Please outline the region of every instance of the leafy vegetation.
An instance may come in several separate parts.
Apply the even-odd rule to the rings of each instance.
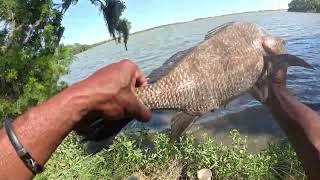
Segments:
[[[53,2],[49,1],[44,1],[0,0],[0,18],[2,26],[1,30],[0,69],[0,116],[14,116],[21,113],[28,107],[36,104],[46,99],[65,86],[57,83],[60,75],[66,73],[70,58],[68,49],[63,46],[58,46],[64,30],[61,25],[62,15],[59,10],[54,8]]]
[[[75,55],[85,51],[91,48],[91,47],[95,47],[91,45],[83,44],[76,43],[72,45],[69,45],[67,46],[70,50],[73,55]]]
[[[289,7],[288,11],[295,12],[320,12],[320,0],[293,0],[289,3]]]
[[[70,51],[72,55],[75,55],[85,51],[89,49],[103,44],[109,41],[104,41],[90,45],[86,44],[82,44],[76,43],[72,45],[67,45],[67,47]]]
[[[238,131],[234,130],[229,134],[233,144],[227,146],[216,142],[214,139],[208,138],[204,143],[197,143],[190,133],[182,137],[180,142],[175,144],[171,143],[167,134],[163,132],[155,134],[155,140],[150,141],[151,144],[146,146],[144,142],[147,138],[145,132],[135,135],[124,134],[117,137],[110,149],[101,152],[95,155],[89,155],[85,153],[77,143],[77,137],[74,135],[69,136],[59,148],[49,161],[43,174],[38,175],[35,179],[122,179],[127,177],[133,175],[146,179],[175,179],[179,177],[192,179],[196,179],[196,174],[199,169],[208,168],[212,170],[215,179],[304,179],[305,175],[294,151],[287,141],[282,141],[274,144],[270,144],[266,150],[258,154],[252,154],[247,151],[247,147],[246,138],[239,135]]]
[[[61,24],[64,14],[71,5],[77,3],[77,0],[63,0],[59,1],[49,0],[0,0],[0,117],[14,117],[25,111],[28,107],[33,106],[45,100],[66,87],[65,83],[59,81],[60,76],[68,72],[68,66],[71,61],[73,49],[59,44],[65,28]],[[129,24],[127,20],[119,18],[126,7],[122,1],[118,0],[90,0],[90,2],[100,8],[104,15],[111,36],[119,41],[122,39],[126,44],[128,39]],[[2,125],[0,118],[0,124]]]

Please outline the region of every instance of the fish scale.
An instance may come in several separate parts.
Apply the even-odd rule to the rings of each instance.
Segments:
[[[167,109],[176,110],[193,113],[202,113],[214,110],[225,104],[230,100],[242,94],[252,87],[261,75],[263,67],[263,57],[266,53],[262,47],[262,41],[264,36],[269,36],[255,24],[243,22],[237,22],[235,23],[229,23],[220,27],[216,30],[212,30],[206,37],[204,41],[189,50],[173,56],[167,61],[171,62],[164,66],[155,71],[166,72],[166,74],[161,74],[157,77],[157,81],[147,86],[136,89],[137,95],[142,102],[148,107],[154,110],[163,110]]]

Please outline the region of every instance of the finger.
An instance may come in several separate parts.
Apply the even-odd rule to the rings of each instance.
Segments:
[[[129,101],[128,102],[128,110],[133,117],[140,121],[144,122],[148,122],[151,118],[151,112],[142,102],[138,100],[136,96],[132,94],[132,95],[128,97]]]
[[[127,59],[123,59],[125,60],[121,60],[121,61],[117,63],[120,65],[121,69],[122,70],[126,72],[131,76],[134,76],[136,72],[136,71],[138,68],[136,64],[132,61]]]
[[[138,87],[147,85],[147,80],[143,74],[140,69],[137,68],[136,70],[135,77],[136,81],[135,83],[135,87]]]
[[[129,75],[129,76],[133,78],[132,84],[133,82],[134,87],[138,87],[143,86],[147,84],[147,81],[145,77],[141,71],[136,64],[129,60],[125,59],[120,61],[119,64],[121,64],[123,70],[124,69]]]
[[[270,54],[276,54],[277,52],[277,43],[274,38],[273,38],[270,36],[266,37],[265,37],[262,43],[262,45],[266,52]]]

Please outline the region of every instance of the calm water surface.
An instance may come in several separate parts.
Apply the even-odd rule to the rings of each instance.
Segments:
[[[68,82],[73,83],[83,79],[98,69],[117,60],[125,58],[133,59],[143,71],[146,75],[154,69],[158,67],[167,59],[175,53],[193,46],[203,40],[206,33],[215,27],[227,22],[234,21],[247,21],[257,23],[273,34],[286,40],[288,47],[290,53],[301,57],[314,66],[316,70],[308,70],[300,68],[290,68],[289,72],[288,83],[289,88],[297,95],[300,100],[319,110],[320,102],[320,14],[304,13],[292,13],[281,11],[274,11],[270,12],[259,12],[230,15],[205,19],[162,27],[130,36],[128,44],[129,51],[125,51],[122,44],[115,44],[115,42],[110,42],[99,46],[77,55],[74,61],[71,65],[71,72],[62,79]],[[253,143],[261,142],[275,136],[278,136],[281,132],[268,111],[259,103],[254,100],[249,96],[245,95],[232,102],[226,107],[214,113],[209,113],[199,121],[194,127],[195,134],[201,135],[205,132],[216,137],[223,139],[231,128],[238,128],[243,134],[247,134]],[[148,126],[152,129],[158,130],[169,127],[168,120],[172,114],[167,113],[159,114],[154,115],[152,122]]]

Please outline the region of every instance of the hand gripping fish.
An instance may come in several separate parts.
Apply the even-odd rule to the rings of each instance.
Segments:
[[[245,22],[232,22],[221,26],[209,31],[204,40],[192,48],[179,52],[171,57],[160,67],[152,72],[148,77],[150,79],[148,85],[136,89],[137,96],[146,106],[153,110],[173,110],[179,112],[173,119],[171,130],[173,140],[177,139],[190,124],[207,112],[212,112],[227,104],[232,100],[248,92],[258,84],[265,81],[267,78],[268,66],[270,69],[271,64],[268,60],[270,56],[277,56],[282,62],[289,66],[301,66],[307,68],[313,68],[303,60],[295,56],[287,54],[287,48],[284,41],[269,34],[256,24]],[[273,54],[270,54],[263,46],[263,42],[268,42],[271,46]],[[265,98],[266,94],[261,94],[261,99]]]

